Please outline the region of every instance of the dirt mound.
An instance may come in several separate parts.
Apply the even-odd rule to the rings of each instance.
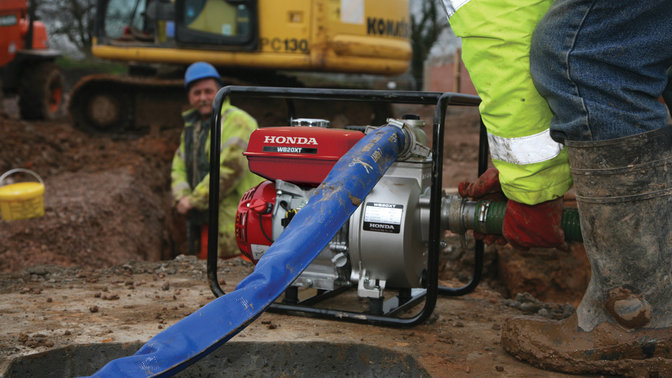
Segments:
[[[45,213],[43,217],[10,222],[0,221],[0,272],[16,271],[38,264],[78,265],[86,267],[101,268],[133,259],[155,261],[172,256],[175,246],[169,189],[169,176],[170,162],[179,138],[179,130],[133,140],[115,140],[91,137],[71,128],[67,122],[41,122],[31,123],[5,119],[0,121],[0,170],[5,171],[18,167],[30,169],[42,177],[45,183]],[[19,173],[8,179],[25,180]]]

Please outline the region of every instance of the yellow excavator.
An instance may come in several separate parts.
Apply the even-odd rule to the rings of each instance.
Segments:
[[[226,84],[292,86],[303,86],[294,76],[277,74],[285,72],[324,72],[394,76],[406,72],[411,58],[409,0],[97,0],[97,11],[92,52],[95,57],[129,63],[128,75],[92,75],[85,77],[74,86],[70,97],[69,110],[77,127],[91,132],[117,133],[145,131],[158,127],[182,126],[179,111],[186,101],[184,85],[182,80],[184,69],[194,61],[206,61],[218,67]],[[302,116],[325,118],[330,115],[318,114],[324,109],[291,104],[265,103],[263,110],[257,105],[240,105],[262,121],[276,122],[279,112],[275,107],[291,108]],[[329,113],[363,113],[354,105],[333,106]],[[167,106],[178,107],[174,112],[166,111]]]

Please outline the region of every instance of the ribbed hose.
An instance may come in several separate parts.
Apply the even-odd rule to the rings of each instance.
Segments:
[[[502,231],[503,221],[507,203],[498,201],[476,201],[476,209],[473,222],[475,231],[486,234],[494,234],[501,235]],[[565,241],[582,241],[582,237],[578,211],[576,208],[565,208],[562,215],[561,224],[565,234]],[[485,217],[482,221],[478,217]]]
[[[96,373],[94,377],[145,376],[170,376],[182,370],[222,345],[258,317],[294,280],[314,259],[349,218],[403,149],[406,142],[406,136],[400,128],[387,125],[367,135],[339,160],[304,208],[294,217],[289,225],[258,262],[253,273],[239,283],[235,290],[213,301],[154,337],[131,356],[111,361]]]

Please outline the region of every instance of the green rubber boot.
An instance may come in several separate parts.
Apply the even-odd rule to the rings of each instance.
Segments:
[[[672,376],[672,127],[665,128],[629,137],[597,142],[566,142],[576,191],[585,249],[591,265],[591,280],[582,300],[573,316],[562,321],[552,321],[528,317],[519,317],[508,320],[503,330],[502,343],[505,349],[514,356],[540,367],[572,373],[593,373],[642,376]]]

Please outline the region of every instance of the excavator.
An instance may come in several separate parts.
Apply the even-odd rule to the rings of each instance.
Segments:
[[[179,114],[186,101],[182,77],[187,65],[197,61],[206,61],[216,66],[222,75],[225,85],[283,86],[297,87],[306,85],[290,73],[311,73],[320,72],[390,76],[399,75],[407,71],[411,57],[409,0],[98,0],[92,54],[98,58],[127,63],[129,67],[127,76],[100,74],[83,77],[72,89],[69,110],[76,127],[94,133],[118,134],[144,132],[160,128],[182,126]],[[312,112],[325,116],[325,109],[315,109],[310,103],[287,103],[270,100],[263,104],[248,102],[243,97],[238,105],[250,112],[261,123],[285,122],[295,113],[309,118]],[[335,104],[330,104],[329,114],[337,118],[333,124],[352,122],[368,122],[388,116],[385,106],[371,108],[370,104]],[[360,115],[368,119],[349,119]],[[169,107],[177,110],[168,113]]]

